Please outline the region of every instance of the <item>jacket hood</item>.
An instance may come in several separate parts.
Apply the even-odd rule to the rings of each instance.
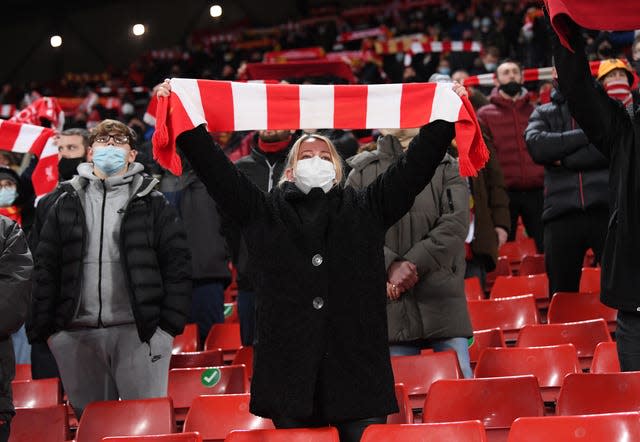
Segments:
[[[104,181],[114,186],[131,181],[131,177],[142,172],[144,170],[144,166],[139,163],[135,162],[130,164],[124,175],[114,176],[106,178]],[[101,180],[93,173],[94,167],[92,163],[81,163],[78,167],[79,176],[93,181],[96,180]]]

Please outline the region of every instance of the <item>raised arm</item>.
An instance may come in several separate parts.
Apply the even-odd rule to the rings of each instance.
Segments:
[[[411,142],[405,154],[399,159],[374,181],[365,188],[364,192],[366,203],[374,214],[379,216],[385,229],[396,223],[412,206],[415,198],[426,186],[430,181],[443,157],[455,134],[454,123],[438,120],[421,127],[419,134]]]
[[[592,143],[608,158],[611,154],[610,150],[616,143],[616,139],[623,133],[629,130],[633,130],[631,121],[622,106],[608,96],[592,77],[584,49],[584,42],[575,23],[567,17],[571,29],[570,42],[574,52],[570,51],[561,45],[555,32],[551,31],[553,51],[560,89],[567,100],[572,115]]]
[[[265,194],[245,177],[226,156],[222,150],[213,140],[203,124],[178,136],[177,145],[191,165],[199,178],[204,184],[208,192],[223,212],[229,216],[236,222],[242,224],[257,216],[265,207]]]

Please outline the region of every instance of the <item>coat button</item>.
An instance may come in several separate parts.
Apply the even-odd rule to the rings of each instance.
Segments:
[[[321,265],[323,262],[323,257],[319,254],[317,254],[312,257],[312,262],[313,266],[317,267]]]
[[[313,300],[313,305],[314,309],[318,310],[322,309],[324,305],[324,301],[323,298],[319,297],[315,297]]]

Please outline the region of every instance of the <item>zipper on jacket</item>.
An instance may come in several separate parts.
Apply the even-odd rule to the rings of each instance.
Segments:
[[[98,293],[99,301],[98,324],[98,328],[103,326],[101,315],[102,311],[102,259],[103,249],[104,227],[104,220],[106,205],[106,197],[107,191],[105,181],[102,182],[103,188],[103,199],[101,213],[100,245],[99,246],[99,255],[98,282]]]
[[[446,191],[450,213],[453,213],[454,211],[454,206],[452,197],[452,193],[450,188],[447,188]]]
[[[269,169],[268,182],[267,190],[270,192],[273,186],[273,175],[275,167],[277,164],[277,162],[272,165],[271,164],[266,158],[265,160],[266,164],[267,164]]]
[[[582,172],[580,172],[578,173],[579,181],[579,190],[581,202],[581,206],[584,211],[585,207],[585,204],[583,188]]]

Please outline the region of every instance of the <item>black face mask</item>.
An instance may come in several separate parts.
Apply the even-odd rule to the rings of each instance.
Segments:
[[[63,181],[70,180],[77,172],[77,168],[81,163],[85,162],[85,158],[63,158],[65,157],[59,159],[58,166],[59,181]]]
[[[500,85],[499,90],[503,91],[506,94],[511,97],[515,97],[520,92],[522,88],[521,84],[514,81],[512,81],[508,83],[503,85]]]

